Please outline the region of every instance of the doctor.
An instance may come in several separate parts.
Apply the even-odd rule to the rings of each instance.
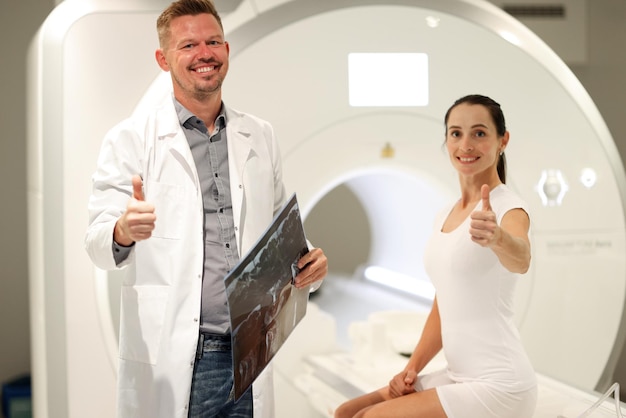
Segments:
[[[118,391],[118,418],[252,417],[274,417],[271,371],[268,367],[246,394],[236,403],[232,396],[232,357],[229,332],[229,316],[223,279],[261,235],[285,200],[280,154],[272,126],[259,118],[229,108],[222,102],[221,87],[228,70],[229,46],[225,40],[221,19],[210,0],[176,0],[159,16],[157,25],[160,47],[156,52],[157,65],[171,74],[174,94],[142,116],[125,120],[109,131],[104,140],[93,180],[93,190],[89,203],[90,224],[85,237],[86,248],[93,262],[103,270],[127,267],[128,273],[122,287]],[[298,262],[301,271],[295,279],[295,286],[318,288],[327,272],[327,260],[322,250],[313,248]]]

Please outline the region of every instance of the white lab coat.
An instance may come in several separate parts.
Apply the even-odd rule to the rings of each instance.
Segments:
[[[193,157],[177,117],[172,100],[169,96],[165,101],[143,116],[124,121],[112,129],[104,139],[96,171],[93,176],[93,193],[89,202],[90,223],[85,240],[86,249],[95,265],[106,270],[126,266],[128,271],[122,287],[118,389],[118,418],[186,418],[199,327],[203,265],[203,206],[200,186]],[[286,198],[282,177],[280,154],[271,124],[250,115],[227,109],[227,136],[231,191],[235,227],[240,254],[245,254],[261,235]],[[112,250],[113,231],[116,220],[124,211],[132,193],[131,178],[135,173],[143,177],[145,199],[154,205],[157,218],[154,232],[150,239],[136,243],[130,256],[119,266],[115,265]],[[274,414],[273,389],[270,364],[253,385],[255,418],[272,418]]]

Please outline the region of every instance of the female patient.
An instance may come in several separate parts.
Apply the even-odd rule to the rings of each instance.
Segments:
[[[424,257],[426,270],[436,289],[436,297],[419,341],[405,368],[391,379],[388,386],[342,404],[335,412],[335,418],[409,417],[448,418],[514,418],[532,417],[535,408],[537,393],[535,374],[522,346],[513,318],[513,298],[518,274],[527,272],[530,263],[529,218],[526,203],[505,186],[505,149],[510,139],[500,105],[486,96],[470,95],[456,101],[445,115],[446,137],[445,143],[451,163],[458,173],[461,194],[459,199],[441,212],[435,221],[433,233],[428,243]],[[446,370],[420,375],[421,370],[443,348],[448,365]]]

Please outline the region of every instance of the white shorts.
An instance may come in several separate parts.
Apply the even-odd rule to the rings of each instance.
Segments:
[[[420,376],[415,386],[416,391],[420,391],[435,388],[442,406],[448,418],[528,418],[532,417],[536,407],[537,399],[537,387],[525,391],[512,393],[501,390],[485,382],[469,382],[457,383],[448,377],[446,370],[439,371]]]

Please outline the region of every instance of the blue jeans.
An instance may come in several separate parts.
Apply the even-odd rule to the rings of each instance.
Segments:
[[[202,346],[195,364],[193,374],[189,410],[189,418],[253,418],[252,388],[248,389],[236,404],[234,400],[233,383],[232,353],[230,340],[201,336],[199,342]]]

